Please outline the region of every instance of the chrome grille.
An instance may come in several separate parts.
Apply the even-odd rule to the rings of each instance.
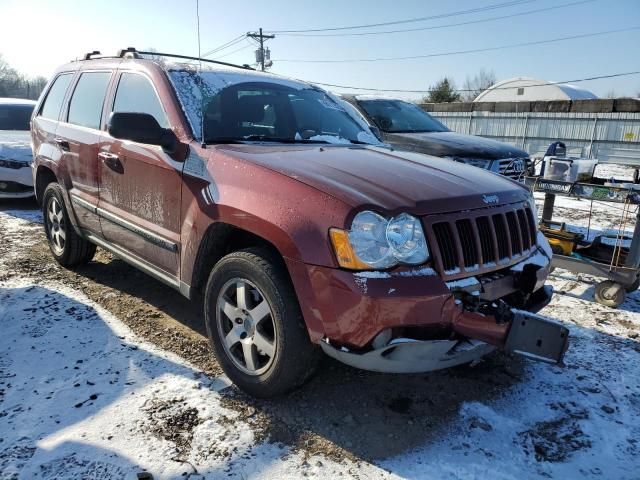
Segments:
[[[502,159],[498,161],[498,170],[500,174],[516,179],[527,175],[527,171],[531,168],[532,162],[530,158],[510,158],[508,159]]]

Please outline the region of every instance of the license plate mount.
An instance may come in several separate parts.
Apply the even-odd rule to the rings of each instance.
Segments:
[[[536,360],[549,363],[562,365],[564,356],[568,346],[569,334],[569,329],[557,322],[527,312],[515,311],[510,330],[505,343],[505,350]]]

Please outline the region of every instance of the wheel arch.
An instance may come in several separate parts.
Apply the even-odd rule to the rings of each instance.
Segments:
[[[283,255],[272,241],[260,235],[238,226],[224,222],[213,222],[209,226],[202,237],[194,262],[191,278],[191,289],[196,292],[202,292],[211,271],[219,260],[230,253],[252,247],[260,247],[268,251],[279,261],[286,267]]]
[[[46,188],[50,183],[58,181],[57,177],[51,168],[47,166],[43,165],[39,165],[36,171],[34,188],[36,199],[39,205],[42,206],[42,199],[44,192]]]

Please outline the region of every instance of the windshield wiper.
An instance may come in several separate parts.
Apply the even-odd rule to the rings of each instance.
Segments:
[[[243,139],[234,137],[216,137],[214,138],[206,139],[204,143],[207,144],[241,144]]]
[[[243,140],[250,141],[263,141],[267,142],[288,143],[297,143],[308,144],[323,143],[325,144],[330,142],[323,140],[300,139],[292,138],[286,138],[272,137],[265,135],[259,135],[256,134],[243,137]]]
[[[272,137],[265,135],[254,134],[241,137],[219,137],[208,139],[204,142],[207,144],[240,144],[244,142],[266,142],[292,144],[333,144],[330,141],[317,139],[304,139]],[[356,140],[344,139],[354,144],[361,144],[368,145],[369,143]]]
[[[264,142],[283,143],[292,144],[296,143],[307,144],[317,144],[319,143],[326,144],[330,142],[322,140],[296,139],[292,138],[282,138],[263,135],[248,135],[243,137],[217,137],[208,139],[204,142],[207,144],[241,144],[245,142]]]

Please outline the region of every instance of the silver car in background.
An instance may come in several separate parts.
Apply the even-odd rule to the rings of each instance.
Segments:
[[[26,198],[34,195],[32,175],[31,173],[32,153],[30,131],[30,120],[36,101],[12,98],[0,98],[0,198]]]

